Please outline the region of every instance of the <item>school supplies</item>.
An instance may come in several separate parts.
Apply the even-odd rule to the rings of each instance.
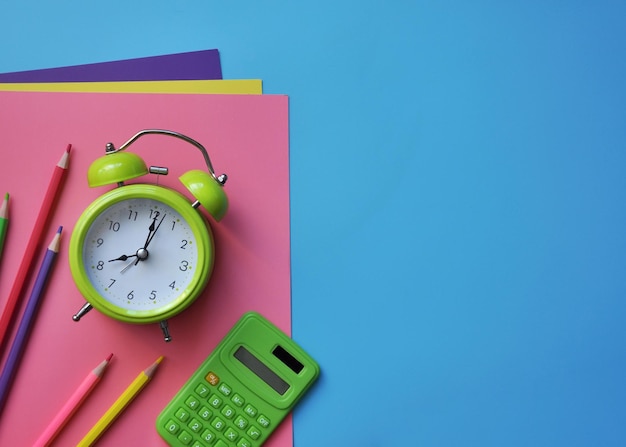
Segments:
[[[16,307],[18,303],[34,258],[35,253],[45,232],[49,218],[60,193],[61,187],[64,179],[67,173],[71,145],[68,145],[60,160],[55,168],[36,221],[35,226],[32,232],[11,291],[0,319],[0,353],[8,341],[8,330],[12,323]]]
[[[62,227],[60,227],[54,237],[47,249],[46,253],[41,265],[24,313],[21,320],[15,337],[0,377],[0,414],[4,407],[9,391],[16,373],[38,310],[43,294],[45,287],[50,276],[51,271],[58,252]]]
[[[47,447],[55,438],[95,387],[100,381],[113,355],[112,353],[89,373],[66,402],[34,444],[33,447]]]
[[[248,312],[238,322],[180,390],[158,417],[156,424],[157,431],[171,447],[181,447],[192,445],[217,445],[245,447],[257,447],[263,444],[319,375],[319,368],[316,362],[290,338],[258,313]]]
[[[79,443],[76,447],[87,447],[93,445],[106,430],[150,381],[159,365],[163,359],[162,355],[151,365],[145,370],[140,373],[137,377],[127,388]]]

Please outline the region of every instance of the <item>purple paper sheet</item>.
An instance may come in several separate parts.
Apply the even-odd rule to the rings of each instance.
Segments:
[[[75,82],[143,81],[154,80],[199,80],[222,79],[222,73],[219,53],[217,49],[197,51],[157,56],[63,67],[4,73],[0,73],[0,82],[7,83]]]

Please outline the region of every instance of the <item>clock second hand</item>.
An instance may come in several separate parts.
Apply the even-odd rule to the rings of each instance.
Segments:
[[[122,274],[126,272],[125,271],[129,269],[132,266],[137,264],[135,262],[131,262],[129,263],[122,269],[120,273]]]

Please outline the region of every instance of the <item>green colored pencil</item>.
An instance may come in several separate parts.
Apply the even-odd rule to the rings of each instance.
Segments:
[[[6,193],[3,201],[0,207],[0,258],[1,258],[6,234],[8,225],[8,211],[9,193]]]

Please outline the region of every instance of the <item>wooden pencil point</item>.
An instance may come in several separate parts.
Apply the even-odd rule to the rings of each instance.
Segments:
[[[165,356],[160,356],[156,361],[147,368],[144,370],[145,375],[151,378],[155,373],[159,365],[163,360]]]
[[[0,205],[0,218],[6,218],[9,216],[8,215],[9,193],[6,193],[3,201]]]
[[[69,162],[69,157],[71,150],[71,144],[69,144],[66,149],[63,153],[57,165],[59,167],[63,169],[67,169]]]

